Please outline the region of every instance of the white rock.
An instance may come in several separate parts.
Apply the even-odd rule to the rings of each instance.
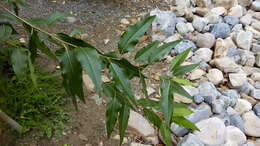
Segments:
[[[248,31],[239,31],[239,33],[238,33],[236,38],[236,42],[238,46],[239,47],[246,50],[250,50],[251,46],[251,41],[252,43],[253,36],[252,32]]]
[[[235,0],[213,0],[214,4],[214,6],[221,6],[227,8],[225,9],[229,9],[234,6],[237,5],[237,1]]]
[[[209,33],[203,33],[205,34],[198,33],[200,34],[196,35],[195,39],[196,45],[200,48],[212,48],[214,46],[215,42],[215,36],[213,34]]]
[[[199,32],[201,32],[206,25],[207,25],[208,21],[207,19],[200,17],[194,17],[193,21],[192,22],[193,27]]]
[[[214,58],[214,62],[215,64],[218,69],[222,70],[227,73],[230,72],[236,72],[240,71],[240,66],[236,64],[234,60],[228,57],[223,57],[215,59]]]
[[[226,131],[225,142],[228,143],[233,143],[237,145],[238,146],[239,146],[245,143],[247,139],[245,135],[239,128],[232,126],[228,126],[227,128],[226,126]]]
[[[67,18],[67,22],[70,23],[75,23],[77,21],[76,17],[72,16],[68,16]]]
[[[245,129],[245,134],[249,136],[258,137],[260,137],[260,118],[259,118],[255,115],[253,111],[249,111],[249,112],[243,114],[242,117],[244,121]]]
[[[246,7],[251,5],[252,1],[253,0],[238,0],[238,2],[241,6]]]
[[[125,18],[124,18],[120,20],[120,23],[125,25],[129,25],[131,23]]]
[[[128,125],[134,129],[142,135],[148,139],[146,140],[152,141],[153,144],[158,144],[159,140],[158,142],[158,138],[159,137],[155,136],[156,131],[155,130],[150,124],[143,116],[136,112],[132,111],[130,111],[130,113]]]
[[[237,113],[242,114],[251,110],[252,108],[252,107],[251,103],[246,100],[242,99],[238,99],[238,100],[234,108]]]
[[[218,118],[215,117],[204,120],[200,121],[201,122],[196,123],[196,126],[201,130],[199,131],[195,131],[194,133],[205,145],[209,145],[211,146],[216,145],[220,145],[224,143],[225,133],[225,126],[223,121]]]
[[[223,74],[220,70],[216,69],[210,69],[208,72],[207,77],[209,80],[211,82],[215,85],[219,84],[224,79]]]
[[[191,4],[191,1],[189,0],[175,0],[175,4],[177,7],[184,8],[189,8]]]
[[[257,53],[256,57],[256,61],[255,59],[256,63],[255,61],[256,64],[259,68],[260,66],[260,53]]]
[[[212,3],[211,0],[196,0],[196,5],[199,7],[208,7],[206,8],[211,7]]]
[[[188,32],[193,32],[194,31],[194,27],[193,27],[192,23],[187,23],[186,26],[187,24]]]
[[[165,43],[168,43],[174,41],[182,39],[181,38],[181,36],[177,33],[175,33],[175,34],[171,36],[164,40]]]
[[[212,58],[213,51],[208,48],[201,48],[199,49],[195,52],[195,56],[200,59],[206,62],[209,62]]]
[[[220,20],[220,16],[211,12],[205,15],[207,16],[203,17],[206,18],[208,21],[208,23],[213,24],[219,23]]]
[[[228,53],[228,49],[229,49],[224,40],[225,39],[220,38],[219,37],[216,41],[214,52],[214,58],[217,58],[226,56]]]
[[[251,91],[250,96],[251,96],[256,99],[259,100],[260,100],[260,89],[253,89],[255,90]]]
[[[251,26],[245,26],[245,30],[251,32],[253,34],[253,38],[257,39],[258,38],[260,37],[260,32]]]
[[[260,81],[260,73],[256,72],[254,72],[253,74],[252,72],[251,79],[253,79],[255,81]]]
[[[224,15],[228,12],[227,11],[224,7],[214,7],[216,8],[212,8],[211,11],[211,12],[220,16],[220,15]]]
[[[190,80],[194,80],[199,79],[204,75],[206,74],[206,72],[200,69],[196,69],[194,70],[190,73],[188,77]]]
[[[235,88],[240,87],[247,81],[247,77],[246,74],[242,73],[230,73],[229,75],[229,79],[232,86],[233,87]]]
[[[240,22],[244,25],[250,25],[252,21],[252,14],[249,13],[240,18]]]
[[[243,16],[243,7],[239,5],[238,5],[234,7],[233,7],[230,9],[228,14],[229,16],[233,16],[238,17],[238,18]]]
[[[251,6],[252,9],[256,11],[260,11],[260,1],[254,1]]]
[[[260,23],[257,19],[256,21],[253,21],[251,25],[253,28],[259,31],[260,31]]]
[[[177,30],[180,34],[184,34],[189,32],[189,29],[186,23],[182,22],[180,22],[176,24],[176,28]]]
[[[89,91],[94,92],[95,88],[95,87],[91,79],[87,74],[83,74],[83,80],[84,84],[88,90],[91,90]]]

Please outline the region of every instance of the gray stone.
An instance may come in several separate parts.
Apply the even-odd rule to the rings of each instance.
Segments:
[[[222,100],[224,103],[224,108],[227,109],[230,105],[232,101],[230,97],[222,95],[222,96],[219,97],[219,100]]]
[[[250,6],[252,2],[252,0],[238,0],[238,4],[244,7]]]
[[[188,21],[183,17],[177,17],[176,19],[176,23],[182,22],[186,23]]]
[[[230,25],[232,29],[236,24],[240,23],[239,22],[239,19],[237,17],[231,16],[225,16],[224,18],[224,22]]]
[[[252,20],[252,14],[247,14],[243,16],[240,18],[240,21],[244,26],[249,25],[251,24]]]
[[[230,118],[226,111],[223,111],[225,112],[218,114],[216,114],[212,117],[216,117],[220,119],[224,122],[225,126],[230,126]]]
[[[214,46],[215,42],[215,36],[213,34],[209,33],[203,33],[205,34],[198,33],[200,34],[196,35],[196,40],[195,38],[196,44],[199,48],[212,48]]]
[[[225,90],[220,92],[225,96],[229,97],[230,102],[229,105],[230,106],[235,106],[236,102],[237,104],[237,99],[240,97],[237,91],[235,90],[231,90],[233,89],[229,90]]]
[[[209,118],[212,114],[210,106],[209,106],[205,104],[203,104],[199,105],[196,109],[193,109],[193,113],[190,115],[186,116],[187,119],[194,123],[196,123],[202,120]],[[178,136],[183,136],[189,132],[189,130],[178,125],[174,123],[171,124],[171,129],[174,134]]]
[[[181,139],[181,141],[176,145],[179,146],[204,146],[204,145],[200,140],[198,137],[191,133],[187,135]]]
[[[203,96],[204,100],[204,102],[210,105],[212,104],[213,100],[214,100],[212,96]]]
[[[257,115],[260,119],[260,102],[258,102],[253,108],[254,113],[255,111],[256,117]]]
[[[209,80],[211,82],[215,85],[219,84],[224,79],[223,74],[220,70],[216,69],[210,69],[208,72],[207,77]]]
[[[254,65],[256,61],[256,59],[253,53],[247,50],[245,50],[239,49],[238,52],[240,56],[240,64],[246,66],[254,66]]]
[[[251,79],[253,79],[255,81],[260,81],[260,73],[258,72],[252,72]]]
[[[219,99],[215,100],[214,100],[211,105],[212,109],[212,112],[216,114],[219,114],[225,111],[225,106],[224,108],[225,104],[224,101]]]
[[[238,128],[242,131],[246,130],[244,129],[245,127],[244,126],[244,122],[240,115],[236,113],[237,114],[233,114],[229,116],[230,120],[230,125],[232,125]]]
[[[244,114],[243,113],[242,119],[244,120],[245,126],[245,134],[249,136],[258,137],[260,137],[260,118],[255,115],[253,111],[250,111],[248,112]]]
[[[196,126],[201,130],[199,131],[195,131],[194,134],[206,145],[221,145],[224,143],[225,135],[225,126],[223,121],[218,118],[215,117],[204,120],[200,121],[201,122],[196,123]]]
[[[255,62],[258,67],[260,67],[260,53],[257,53]]]
[[[67,22],[70,23],[75,23],[77,20],[77,18],[72,16],[68,16],[67,18]]]
[[[221,95],[214,85],[213,83],[209,82],[203,82],[199,84],[198,88],[199,90],[199,94],[204,97],[207,96],[211,96],[215,99],[217,97]]]
[[[214,58],[214,62],[217,68],[224,71],[225,73],[236,72],[240,71],[240,69],[241,67],[235,63],[235,62],[232,58],[228,57],[223,57],[215,59]]]
[[[155,20],[152,24],[152,31],[155,32],[162,32],[166,35],[168,36],[173,35],[174,29],[175,31],[176,20],[176,16],[173,12],[169,11],[161,11],[161,10],[157,8],[155,9],[150,12],[150,16],[156,15],[156,19]]]
[[[257,81],[254,85],[254,86],[256,89],[260,89],[260,82]]]
[[[231,58],[237,63],[239,63],[241,59],[240,54],[239,56],[238,49],[236,48],[232,48],[234,47],[228,49],[228,51],[227,56]]]
[[[200,17],[194,17],[193,21],[192,22],[193,27],[199,32],[201,32],[207,24],[208,23],[207,19]]]
[[[260,11],[260,1],[254,1],[251,6],[252,9],[256,11]]]
[[[172,55],[177,54],[178,54],[186,50],[187,49],[192,48],[192,51],[194,51],[198,48],[196,46],[192,41],[188,40],[185,40],[181,41],[181,42],[177,44],[171,52],[171,54],[174,54]]]
[[[247,95],[251,93],[254,89],[254,88],[250,83],[246,82],[243,84],[244,85],[239,88],[238,89],[239,92],[247,94]]]
[[[232,126],[227,126],[225,132],[226,130],[225,135],[225,141],[226,143],[224,144],[231,144],[229,143],[236,144],[238,146],[240,146],[245,143],[247,139],[245,135],[239,128]]]
[[[196,95],[192,98],[194,98],[194,102],[197,104],[199,104],[203,102],[204,100],[204,98],[203,97],[199,95]]]
[[[212,59],[213,51],[208,48],[202,48],[198,49],[195,53],[195,56],[202,60],[203,61],[208,62]]]
[[[256,53],[260,53],[260,45],[258,44],[252,44],[252,52]]]
[[[250,94],[250,96],[254,97],[255,99],[260,100],[260,89],[253,89]]]
[[[241,48],[246,50],[250,50],[253,37],[253,36],[252,32],[248,31],[243,31],[241,30],[237,33],[236,38],[236,42],[237,46]]]
[[[231,29],[230,31],[230,26],[228,24],[224,23],[217,23],[219,24],[214,24],[213,28],[211,32],[211,33],[215,35],[216,38],[226,38],[230,35]]]

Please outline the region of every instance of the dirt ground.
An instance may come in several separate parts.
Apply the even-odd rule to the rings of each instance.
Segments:
[[[84,38],[89,42],[98,48],[105,51],[112,50],[116,47],[116,44],[119,37],[120,33],[124,28],[120,26],[120,20],[129,16],[128,20],[136,21],[136,18],[141,15],[145,15],[150,10],[157,7],[164,7],[168,4],[163,0],[64,0],[25,0],[31,4],[31,8],[21,9],[21,17],[43,17],[53,12],[71,12],[77,16],[75,16],[77,21],[73,23],[69,23],[66,21],[62,22],[54,27],[49,29],[50,31],[69,32],[74,28],[81,28],[85,30],[84,34]],[[108,140],[106,137],[105,126],[105,109],[104,105],[97,106],[93,100],[89,100],[89,96],[86,96],[87,100],[86,104],[79,103],[79,111],[73,111],[71,112],[73,124],[71,124],[72,128],[69,132],[64,132],[62,138],[50,138],[52,139],[35,137],[33,132],[25,134],[19,138],[16,136],[0,136],[0,145],[7,146],[62,146],[67,143],[71,146],[89,146],[86,144],[90,144],[93,146],[113,146],[118,145],[118,141],[112,139]],[[48,64],[49,69],[55,68],[55,64],[49,63],[47,59],[44,64]],[[109,39],[110,41],[106,44],[104,44],[104,39]]]

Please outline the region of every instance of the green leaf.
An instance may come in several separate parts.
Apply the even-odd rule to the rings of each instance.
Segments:
[[[144,114],[148,119],[151,123],[157,127],[160,127],[161,123],[161,119],[160,118],[155,112],[150,109],[144,109]]]
[[[171,82],[172,86],[172,90],[173,92],[188,98],[192,99],[193,97],[181,86],[177,83],[173,81]]]
[[[174,72],[173,71],[173,75],[178,76],[183,75],[188,72],[192,71],[194,69],[200,65],[198,64],[193,64],[189,65],[181,66],[177,68],[176,68]]]
[[[80,62],[82,67],[85,72],[87,72],[91,79],[95,85],[96,88],[99,93],[101,93],[102,89],[102,82],[101,78],[102,66],[102,62],[99,55],[96,50],[97,49],[84,47],[78,47],[80,48],[76,48],[77,54],[77,58],[79,62]]]
[[[124,105],[120,108],[119,117],[119,128],[120,140],[120,144],[122,144],[124,136],[125,136],[125,132],[127,127],[130,113],[130,107],[126,106],[128,105]]]
[[[119,60],[113,60],[113,63],[117,64],[118,66],[122,68],[124,72],[127,76],[128,79],[132,79],[134,77],[139,77],[141,73],[139,72],[143,69],[130,63],[127,59],[123,58]]]
[[[123,68],[120,68],[117,64],[111,63],[109,69],[113,78],[115,81],[118,86],[119,84],[120,89],[122,89],[129,98],[129,100],[133,103],[135,103],[134,95],[131,87],[130,82],[125,74],[122,69]]]
[[[50,25],[48,26],[55,24],[59,21],[67,17],[68,16],[72,15],[68,13],[64,13],[56,12],[48,16],[47,21],[47,25]]]
[[[28,60],[27,53],[26,49],[22,48],[17,48],[13,49],[11,56],[11,60],[14,71],[16,75],[19,79],[21,79],[25,77],[28,70]]]
[[[147,31],[150,25],[151,25],[155,18],[155,16],[151,16],[139,22],[132,26],[131,26],[121,35],[120,40],[118,43],[118,47],[119,51],[121,54],[131,51],[135,46],[138,42],[140,37]]]
[[[4,41],[8,39],[11,35],[13,30],[12,27],[9,26],[4,24],[1,24],[0,27],[0,41]]]
[[[107,103],[106,108],[106,123],[107,135],[109,139],[114,129],[118,116],[119,110],[121,106],[119,102],[118,102],[116,98],[114,98],[109,102]]]
[[[160,128],[160,133],[162,137],[162,139],[164,143],[165,144],[167,145],[165,146],[171,146],[172,144],[171,134],[170,129],[167,125],[168,124],[166,124],[163,122],[162,121]]]
[[[76,36],[74,35],[79,34],[85,30],[80,28],[76,28],[72,30],[69,35],[71,37]]]
[[[21,21],[14,16],[8,13],[1,13],[0,16],[0,18],[7,19],[11,21],[14,21],[19,22]]]
[[[30,76],[32,81],[35,88],[37,88],[37,84],[35,72],[35,69],[32,63],[31,58],[31,54],[29,50],[28,57],[28,63],[30,72]]]
[[[82,69],[80,63],[77,61],[76,54],[74,51],[70,50],[66,50],[60,58],[60,63],[63,79],[63,84],[66,90],[72,97],[73,102],[76,107],[77,107],[76,97],[77,98],[78,98],[85,102],[83,91],[82,83]]]
[[[184,62],[188,55],[191,50],[191,48],[188,49],[179,54],[174,58],[173,58],[171,62],[170,69],[171,70],[173,71],[177,68]]]
[[[146,61],[150,58],[148,57],[151,57],[151,53],[152,55],[153,53],[160,43],[159,41],[155,41],[150,44],[142,48],[136,53],[135,58],[136,61]]]
[[[141,89],[144,94],[146,98],[148,98],[147,85],[146,86],[145,76],[141,74],[140,76],[139,76],[142,87],[142,89]]]
[[[91,45],[80,39],[78,39],[74,37],[70,37],[69,35],[62,33],[58,33],[57,36],[62,40],[70,44],[74,45],[78,47],[83,47],[94,48],[96,48]]]
[[[138,100],[137,103],[143,107],[146,108],[148,107],[158,109],[160,105],[160,103],[158,101],[152,100],[148,98],[142,98]]]
[[[47,20],[44,18],[29,18],[25,20],[27,21],[31,24],[37,26],[46,25],[47,24]]]
[[[185,128],[193,130],[199,130],[194,123],[193,123],[184,117],[173,117],[173,122]]]
[[[163,45],[155,49],[149,58],[149,63],[151,64],[161,59],[162,58],[171,51],[171,49],[175,47],[180,41],[172,41],[174,42],[170,42]]]
[[[193,111],[185,107],[174,107],[173,111],[173,115],[174,117],[181,116],[185,116],[189,115],[193,113]]]
[[[44,42],[40,40],[38,36],[38,32],[34,30],[33,31],[33,32],[31,36],[30,35],[29,46],[30,50],[34,50],[31,52],[35,53],[38,51],[34,49],[36,48],[34,47],[36,47],[42,51],[40,52],[42,52],[46,55],[54,59],[57,59],[56,55],[50,50],[51,49],[47,47]],[[35,55],[37,54],[32,54]]]
[[[172,92],[171,81],[162,77],[160,77],[160,91],[161,95],[160,104],[160,109],[162,110],[166,124],[169,125],[170,125],[173,109],[173,96]]]
[[[12,0],[13,2],[19,5],[27,8],[30,7],[30,3],[29,5],[26,1],[22,0]]]
[[[193,83],[185,79],[181,78],[173,78],[172,80],[176,82],[177,83],[185,85],[193,85]]]

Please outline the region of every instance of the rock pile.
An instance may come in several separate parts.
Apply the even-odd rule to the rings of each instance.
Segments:
[[[152,40],[158,40],[168,42],[182,39],[183,41],[170,51],[172,56],[176,55],[188,48],[192,48],[192,52],[189,56],[186,61],[192,63],[200,63],[199,67],[186,76],[187,78],[196,82],[196,88],[190,88],[196,105],[191,106],[194,113],[188,116],[188,119],[196,124],[200,131],[192,132],[173,123],[171,127],[173,133],[181,139],[177,146],[187,146],[191,145],[202,146],[218,146],[222,145],[229,146],[248,146],[259,145],[260,137],[260,39],[260,0],[174,0],[174,5],[171,11],[163,11],[159,9],[153,9],[150,14],[158,16],[152,26]]]

